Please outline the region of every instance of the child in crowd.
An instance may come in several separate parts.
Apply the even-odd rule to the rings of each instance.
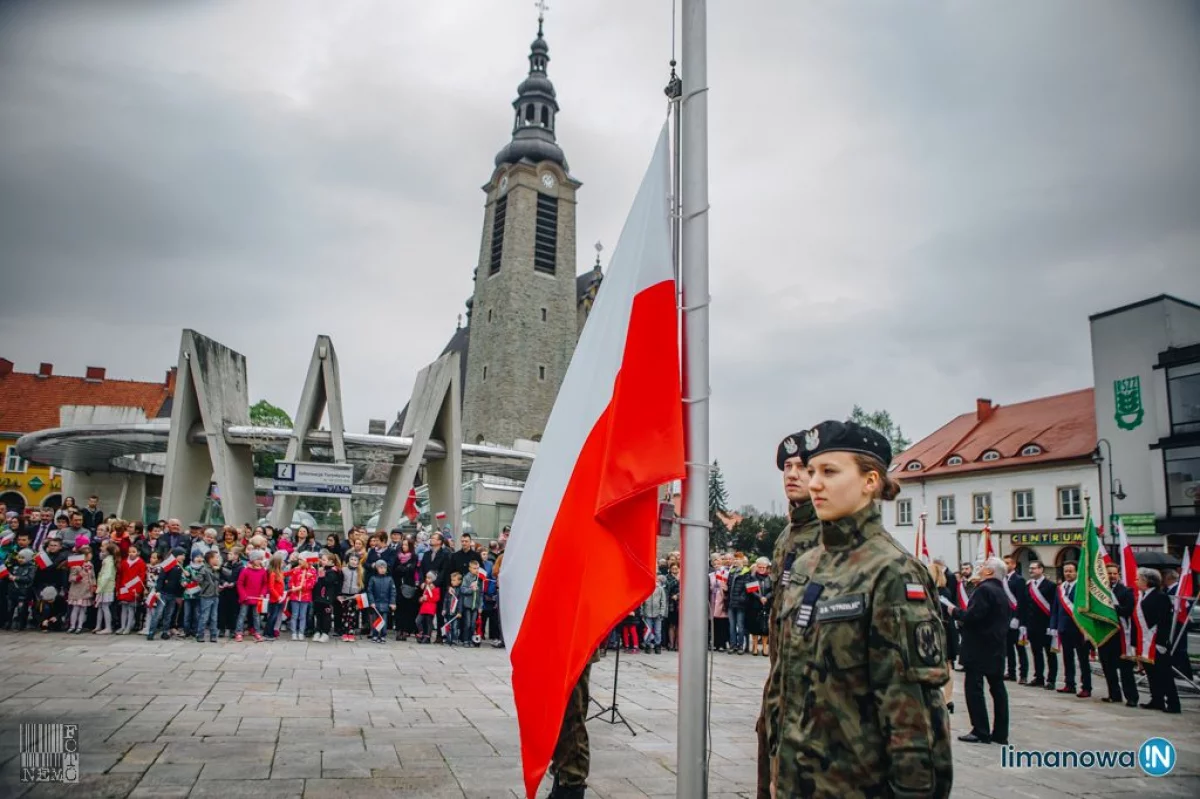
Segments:
[[[140,558],[137,548],[132,546],[127,549],[126,555],[120,562],[117,572],[117,591],[116,598],[120,606],[121,614],[121,625],[115,634],[126,635],[133,631],[137,621],[137,614],[142,596],[147,584],[147,563]]]
[[[278,624],[286,593],[286,583],[284,574],[284,566],[287,555],[282,552],[276,552],[270,559],[268,568],[267,581],[267,592],[269,599],[268,617],[265,626],[265,634],[270,641],[278,638]]]
[[[197,592],[198,614],[195,630],[195,642],[203,642],[205,631],[209,633],[209,643],[216,643],[218,632],[218,610],[221,558],[216,549],[207,552],[203,557],[203,566],[193,575],[199,587]]]
[[[383,627],[378,627],[372,622],[370,639],[377,643],[384,643],[391,614],[396,608],[396,587],[389,572],[388,562],[383,559],[379,559],[374,562],[375,572],[370,578],[367,588],[367,593],[372,605],[372,612],[368,613],[373,622],[377,619],[382,619]]]
[[[636,653],[639,649],[640,608],[636,608],[628,614],[622,624],[622,640],[627,654]]]
[[[197,636],[201,635],[198,629],[199,615],[200,574],[208,569],[204,559],[204,554],[199,548],[193,548],[191,563],[184,568],[181,578],[184,600],[184,637]]]
[[[177,601],[182,598],[182,575],[183,569],[178,563],[187,555],[182,548],[177,547],[170,553],[176,565],[166,570],[160,564],[158,577],[155,586],[159,598],[150,612],[150,619],[147,629],[147,640],[152,640],[157,629],[162,640],[168,640],[170,636],[170,625],[175,614]]]
[[[290,621],[292,636],[292,640],[304,640],[310,610],[312,606],[313,592],[316,582],[316,570],[310,565],[310,561],[299,558],[294,553],[297,562],[290,573],[289,595],[290,599],[289,605],[291,617]]]
[[[236,582],[239,604],[239,610],[235,628],[234,641],[242,641],[245,621],[248,615],[255,640],[260,643],[263,639],[261,632],[261,622],[258,609],[261,598],[268,596],[267,573],[263,566],[265,557],[261,549],[250,552],[249,563],[239,574]]]
[[[460,594],[462,583],[462,576],[455,571],[450,578],[450,584],[443,602],[442,613],[443,622],[442,631],[442,643],[454,646],[460,643],[462,614]]]
[[[85,545],[77,549],[75,556],[83,558],[82,562],[71,566],[69,572],[69,584],[67,601],[71,608],[68,632],[79,634],[83,632],[83,625],[86,620],[87,610],[94,604],[96,588],[95,572],[91,559],[92,551],[90,547]]]
[[[117,563],[120,559],[120,548],[114,543],[110,541],[103,545],[101,564],[96,586],[96,596],[97,618],[95,633],[105,635],[113,633],[112,612],[112,604],[114,600],[117,574]]]
[[[655,588],[642,606],[642,615],[645,626],[645,636],[643,642],[643,649],[647,650],[652,646],[655,654],[661,654],[663,621],[667,611],[666,582],[666,575],[658,574]]]
[[[462,622],[460,643],[467,645],[478,647],[479,643],[475,641],[477,621],[483,606],[483,589],[479,561],[469,561],[467,574],[462,577],[462,584],[459,591],[462,614]]]
[[[417,620],[417,643],[422,644],[427,644],[431,642],[440,598],[440,588],[436,585],[437,573],[429,570],[426,575],[422,590]]]
[[[238,578],[243,568],[242,558],[244,550],[242,546],[236,545],[226,551],[225,562],[221,564],[219,575],[217,620],[220,637],[233,637],[239,610],[239,599],[237,589]]]
[[[338,556],[326,550],[321,554],[318,564],[316,582],[313,591],[313,609],[315,616],[315,634],[313,640],[317,642],[328,642],[330,634],[333,630],[333,606],[338,595],[342,584],[341,565]]]
[[[155,588],[161,573],[161,563],[162,559],[159,550],[156,549],[150,553],[146,570],[144,598],[148,600],[150,594]],[[152,612],[151,608],[145,606],[142,634],[149,634],[149,629]]]
[[[354,642],[359,622],[359,610],[356,603],[355,597],[364,591],[363,571],[359,554],[352,550],[347,556],[346,566],[341,570],[342,582],[338,598],[341,610],[342,638],[343,642]]]
[[[11,569],[10,577],[12,581],[10,597],[11,604],[14,609],[11,628],[22,631],[26,629],[30,611],[34,598],[33,587],[36,569],[33,562],[35,555],[32,549],[24,548],[17,552],[15,565]]]

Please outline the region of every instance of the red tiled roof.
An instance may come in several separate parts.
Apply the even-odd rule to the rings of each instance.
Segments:
[[[1097,440],[1093,389],[1089,388],[1005,406],[995,406],[986,400],[980,400],[976,412],[960,415],[895,458],[892,476],[902,481],[1035,464],[1077,460],[1090,457]],[[1040,454],[1023,456],[1019,453],[1031,443],[1042,449]],[[945,461],[955,455],[962,458],[963,464],[948,466]],[[983,455],[990,451],[999,452],[999,459],[983,461]],[[922,464],[920,469],[909,472],[908,467],[914,460]]]
[[[102,378],[89,380],[82,377],[50,375],[45,377],[31,373],[11,372],[4,374],[0,369],[0,432],[23,434],[60,426],[60,407],[73,405],[90,406],[134,407],[144,409],[147,418],[155,418],[172,391],[167,382],[145,382]]]

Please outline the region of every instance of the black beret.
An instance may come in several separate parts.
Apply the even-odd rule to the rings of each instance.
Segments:
[[[778,470],[783,471],[786,460],[801,454],[801,444],[805,431],[795,433],[782,440],[777,448],[776,462]]]
[[[892,462],[892,449],[887,439],[877,431],[869,427],[853,422],[842,422],[830,420],[819,424],[798,437],[800,444],[800,454],[806,464],[810,458],[821,453],[839,451],[868,455],[878,460],[886,467]]]

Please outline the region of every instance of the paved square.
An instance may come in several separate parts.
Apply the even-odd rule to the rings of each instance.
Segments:
[[[366,799],[388,796],[514,799],[521,785],[517,733],[505,653],[491,648],[462,650],[408,643],[367,644],[147,642],[143,638],[0,632],[0,797],[285,797]],[[1153,779],[1136,770],[1003,770],[999,747],[955,745],[955,797],[1005,799],[1011,797],[1200,796],[1200,702],[1186,698],[1182,717],[1109,705],[1011,685],[1014,747],[1050,749],[1135,749],[1149,737],[1165,736],[1177,746],[1178,764],[1170,776]],[[677,659],[665,654],[621,656],[620,708],[638,733],[592,720],[592,796],[602,799],[674,795]],[[752,797],[755,768],[754,726],[767,659],[717,655],[714,660],[710,797]],[[80,727],[82,776],[79,786],[21,784],[17,724],[36,721],[77,723]],[[608,705],[613,675],[612,655],[593,669],[593,694]],[[961,692],[954,721],[956,735],[968,727]]]

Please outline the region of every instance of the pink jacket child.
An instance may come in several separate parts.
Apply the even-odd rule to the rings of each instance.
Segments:
[[[292,569],[290,573],[290,585],[288,591],[288,598],[293,601],[306,602],[312,602],[312,596],[316,581],[316,570],[310,566],[299,566]]]
[[[256,605],[262,597],[268,595],[268,573],[262,566],[262,559],[251,561],[250,565],[242,569],[238,577],[236,586],[240,605]]]

